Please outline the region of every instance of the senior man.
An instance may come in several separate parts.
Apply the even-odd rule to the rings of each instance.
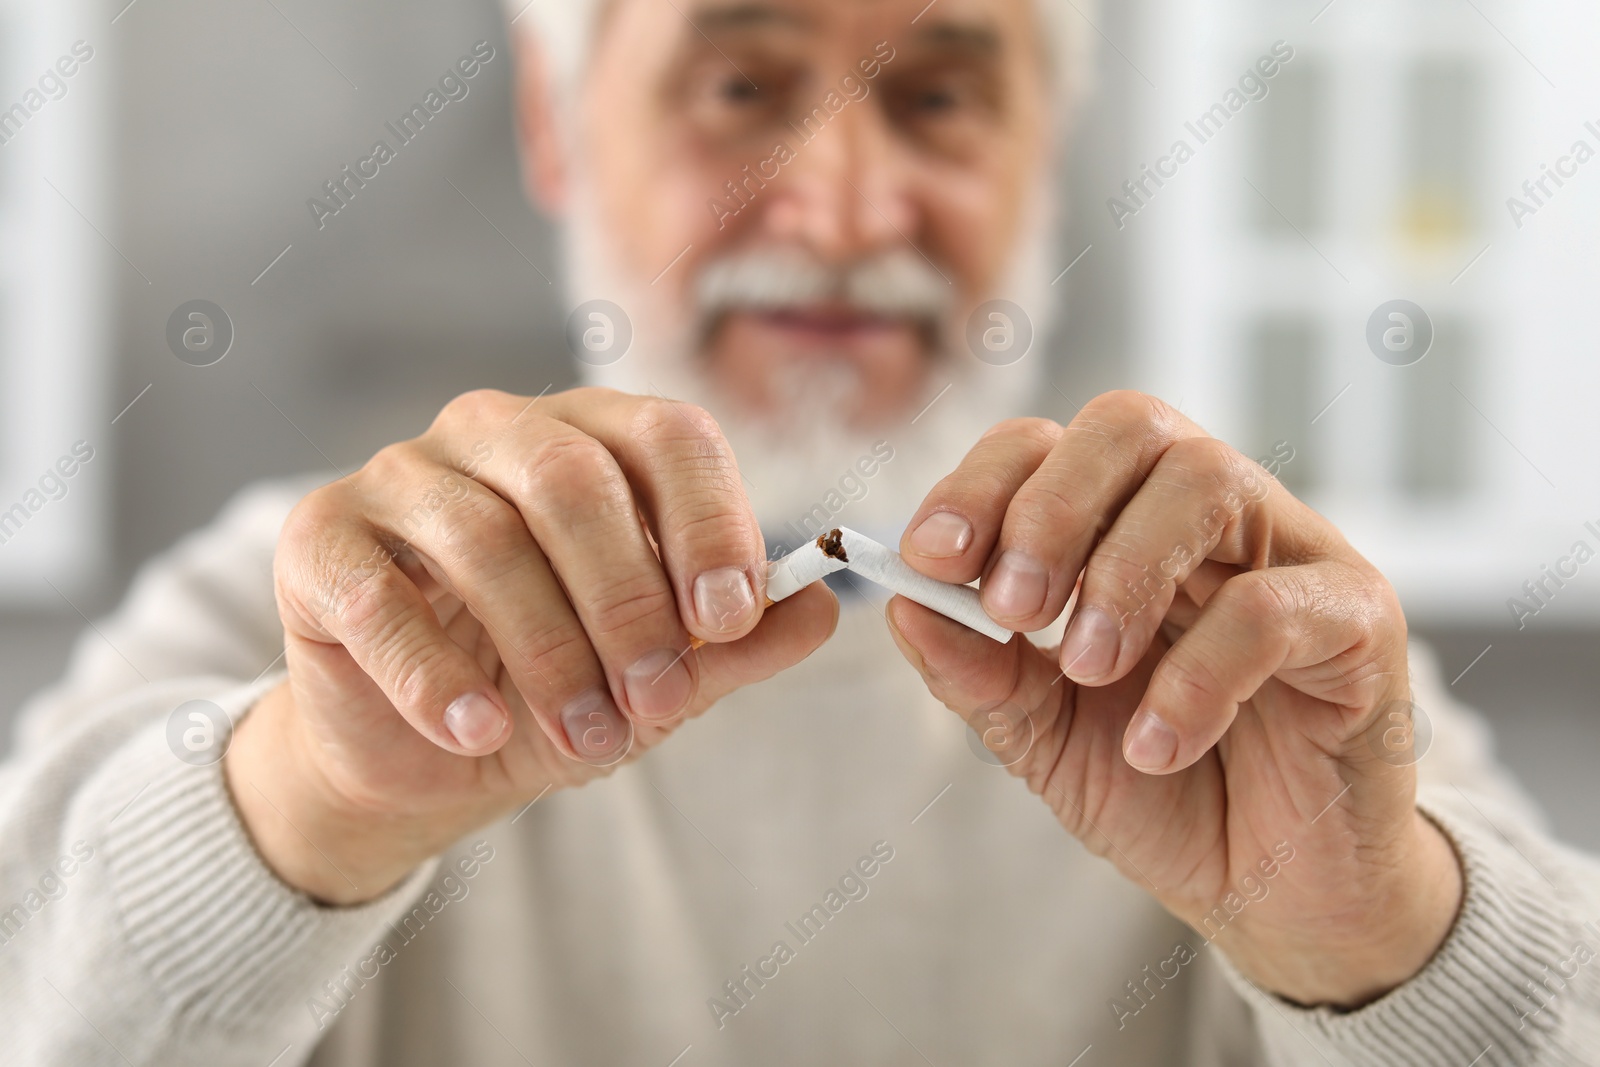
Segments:
[[[1265,471],[1156,399],[1122,392],[1093,400],[1068,423],[1009,420],[1039,383],[1038,360],[977,360],[964,335],[974,307],[1005,297],[1046,327],[1051,174],[1081,61],[1071,5],[982,0],[536,0],[514,23],[520,127],[530,193],[566,223],[576,346],[597,386],[529,397],[468,392],[429,427],[338,482],[260,487],[142,574],[124,607],[82,642],[66,680],[31,706],[4,778],[4,882],[3,1013],[10,1050],[24,1063],[417,1065],[442,1063],[1435,1064],[1597,1062],[1597,865],[1545,839],[1471,717],[1450,703],[1381,574]],[[837,516],[890,537],[925,575],[980,586],[985,611],[1016,634],[1003,646],[913,604],[816,586],[769,607],[764,560],[781,539]],[[205,744],[208,706],[239,721],[221,762],[173,758]],[[1420,793],[1407,734],[1413,700],[1435,726]]]

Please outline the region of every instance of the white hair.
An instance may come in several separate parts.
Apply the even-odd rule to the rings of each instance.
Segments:
[[[513,33],[530,32],[538,36],[558,90],[565,97],[575,89],[589,56],[596,22],[607,0],[502,0]],[[1059,119],[1069,118],[1089,84],[1093,54],[1089,30],[1099,0],[1034,0],[1047,30],[1048,56],[1055,76]]]

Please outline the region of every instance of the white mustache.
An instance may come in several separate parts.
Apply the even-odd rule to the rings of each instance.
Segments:
[[[832,266],[803,251],[791,248],[766,248],[731,254],[705,265],[696,282],[696,294],[703,321],[710,322],[724,313],[743,310],[773,311],[803,308],[821,303],[842,303],[855,310],[885,317],[911,317],[937,324],[949,314],[954,298],[951,283],[930,264],[912,251],[888,251],[846,266]]]

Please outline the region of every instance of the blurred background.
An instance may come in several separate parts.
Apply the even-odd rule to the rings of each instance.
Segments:
[[[1075,132],[1054,292],[1067,311],[1038,413],[1065,420],[1092,394],[1125,385],[1156,393],[1252,456],[1293,453],[1280,477],[1341,527],[1399,588],[1414,633],[1432,643],[1452,689],[1491,717],[1505,757],[1569,840],[1600,849],[1593,753],[1599,750],[1600,566],[1572,563],[1578,541],[1600,553],[1600,477],[1593,444],[1600,366],[1593,353],[1600,275],[1600,104],[1592,58],[1600,14],[1588,8],[1475,0],[1120,1],[1080,13],[1096,47],[1096,86]],[[523,199],[513,151],[509,56],[496,2],[276,0],[0,0],[0,722],[60,671],[75,634],[118,600],[137,564],[209,518],[245,483],[272,475],[352,469],[384,444],[419,433],[451,395],[486,385],[528,394],[571,383],[554,236]],[[306,205],[480,39],[496,50],[464,100],[456,101],[322,229]],[[199,368],[175,358],[167,334],[175,310],[198,299],[225,310],[234,336],[222,361]],[[1394,300],[1408,301],[1409,349],[1379,345]],[[1267,55],[1279,59],[1272,77],[1241,81]],[[48,476],[64,456],[77,456],[70,479]]]

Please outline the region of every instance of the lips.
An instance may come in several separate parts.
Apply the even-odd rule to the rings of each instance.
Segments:
[[[939,351],[936,329],[913,316],[830,303],[728,309],[718,317],[707,336],[704,353],[723,386],[759,410],[786,410],[795,405],[824,405],[845,421],[873,422],[898,412],[906,397],[915,393]]]
[[[862,346],[874,351],[881,346],[907,343],[920,349],[928,349],[935,335],[934,325],[918,316],[889,314],[836,304],[774,308],[751,308],[726,311],[712,330],[732,328],[738,334],[750,332],[798,349],[823,348],[834,351]]]
[[[836,338],[884,332],[912,326],[912,321],[904,317],[883,315],[842,306],[815,306],[803,308],[788,308],[754,313],[769,327],[793,332]]]

